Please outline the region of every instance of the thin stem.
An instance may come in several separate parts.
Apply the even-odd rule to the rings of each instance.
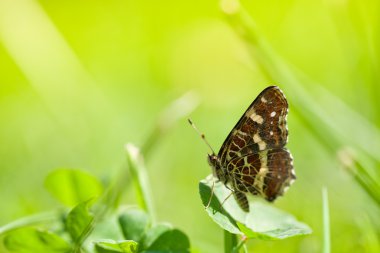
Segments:
[[[328,192],[326,187],[325,186],[322,190],[323,213],[323,232],[324,230],[323,237],[323,253],[330,253],[331,248],[330,243],[330,224],[329,211],[328,196]]]
[[[155,217],[150,187],[149,181],[143,159],[139,149],[135,146],[131,144],[126,145],[127,156],[127,160],[132,177],[140,207],[144,209],[150,216],[154,223]]]
[[[0,235],[3,235],[7,233],[22,227],[31,226],[33,226],[39,224],[51,223],[60,219],[60,212],[54,211],[56,212],[50,212],[42,213],[34,215],[21,218],[5,225],[1,227],[0,228]]]
[[[242,238],[235,247],[234,247],[232,252],[234,253],[238,253],[241,251],[239,250],[243,248],[244,252],[247,252],[247,249],[245,243],[247,239],[244,235]]]
[[[248,253],[248,250],[246,245],[244,242],[243,247],[243,251],[244,253]]]
[[[224,231],[224,252],[227,253],[233,253],[238,251],[235,251],[236,247],[238,246],[238,242],[237,235],[231,233],[225,230]]]

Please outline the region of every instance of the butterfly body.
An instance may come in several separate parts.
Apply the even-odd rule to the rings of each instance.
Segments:
[[[214,154],[210,154],[212,155],[208,155],[207,159],[210,166],[212,168],[213,176],[217,178],[217,179],[227,185],[229,176],[228,176],[226,168],[223,168],[221,165],[220,160],[218,156]]]
[[[216,178],[232,189],[235,198],[243,210],[249,212],[249,206],[246,194],[258,195],[269,201],[274,201],[278,196],[282,195],[290,185],[296,179],[293,168],[293,159],[289,151],[285,148],[288,138],[288,132],[286,118],[288,111],[288,103],[282,91],[276,86],[270,86],[262,91],[249,107],[232,130],[224,142],[218,154],[212,154],[208,156],[208,161]]]

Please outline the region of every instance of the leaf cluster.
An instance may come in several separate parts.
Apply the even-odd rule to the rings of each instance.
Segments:
[[[0,231],[4,238],[4,245],[10,252],[27,253],[38,252],[61,253],[74,253],[91,252],[102,253],[121,252],[125,253],[152,252],[189,252],[190,244],[188,237],[181,231],[165,223],[153,224],[149,215],[143,210],[130,207],[123,211],[117,210],[106,216],[104,203],[102,196],[107,194],[103,186],[97,178],[83,171],[74,169],[57,169],[47,176],[45,183],[46,187],[57,200],[70,208],[55,213],[52,217],[47,215],[44,221],[44,213],[35,225],[35,217],[26,218],[21,221],[9,224]]]

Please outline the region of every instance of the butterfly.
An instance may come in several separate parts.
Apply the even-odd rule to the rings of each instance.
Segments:
[[[217,155],[213,150],[212,154],[208,154],[208,162],[212,169],[214,177],[225,185],[231,190],[234,197],[239,205],[244,211],[249,212],[249,205],[247,194],[259,196],[271,202],[283,194],[296,178],[293,166],[293,159],[290,151],[285,148],[288,140],[287,118],[288,110],[288,103],[282,91],[276,86],[270,86],[263,90],[251,104],[231,131],[222,145]],[[206,140],[202,133],[202,137],[210,147]]]

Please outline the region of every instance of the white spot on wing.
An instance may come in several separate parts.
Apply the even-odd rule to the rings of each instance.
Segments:
[[[247,136],[248,134],[240,130],[235,130],[235,134],[242,135],[243,136]]]
[[[266,147],[266,143],[262,141],[258,143],[259,147],[260,150],[264,150]]]
[[[276,112],[274,111],[269,115],[272,117],[274,117],[276,114]]]
[[[266,156],[267,152],[260,157],[261,166],[255,178],[254,183],[255,188],[256,188],[261,196],[265,197],[264,188],[264,180],[266,176],[269,171],[267,164]]]
[[[254,144],[255,143],[257,143],[259,147],[259,150],[265,150],[266,146],[266,143],[263,141],[262,140],[258,134],[255,134],[253,137]]]
[[[264,179],[264,177],[267,173],[269,171],[267,167],[261,167],[259,171],[258,175],[262,176]]]
[[[252,119],[253,121],[259,123],[257,124],[261,124],[263,123],[263,119],[261,115],[256,114],[255,110],[251,107],[245,114],[245,116],[246,116]]]
[[[262,97],[261,100],[263,103],[267,103],[267,99],[266,101],[265,97]]]
[[[256,133],[253,137],[254,142],[257,143],[261,142],[262,141],[259,135],[257,134]]]
[[[262,124],[263,122],[263,118],[259,115],[254,113],[252,114],[251,114],[250,118],[255,122],[259,123],[257,124]]]

